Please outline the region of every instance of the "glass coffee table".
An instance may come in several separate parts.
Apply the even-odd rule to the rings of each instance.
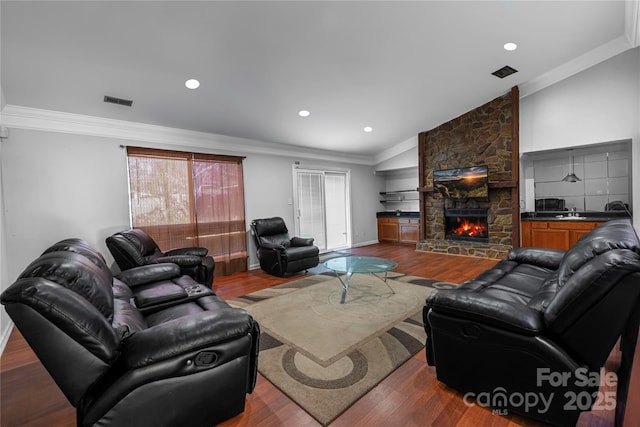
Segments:
[[[350,256],[346,257],[339,257],[331,259],[325,262],[324,266],[334,272],[342,284],[343,288],[341,300],[340,304],[344,304],[348,290],[351,277],[354,273],[365,274],[371,274],[378,278],[395,294],[393,290],[387,283],[387,273],[399,266],[396,262],[386,259],[377,257],[357,256]],[[339,273],[346,273],[344,281]],[[384,277],[379,276],[379,274],[384,273]]]

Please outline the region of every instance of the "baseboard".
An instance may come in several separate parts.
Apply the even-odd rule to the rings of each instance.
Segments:
[[[351,245],[353,246],[351,247],[358,247],[367,246],[375,244],[377,244],[380,242],[377,240],[372,240],[374,241],[363,242]]]
[[[2,336],[0,338],[0,355],[1,357],[3,353],[14,326],[13,322],[9,320],[9,324],[6,329]]]

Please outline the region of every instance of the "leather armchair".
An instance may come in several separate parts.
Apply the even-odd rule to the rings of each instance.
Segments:
[[[259,326],[246,311],[229,306],[211,291],[187,276],[180,276],[180,270],[176,264],[156,264],[129,270],[124,278],[135,282],[134,286],[157,286],[155,291],[162,292],[163,285],[181,279],[206,290],[206,294],[176,300],[171,304],[164,303],[145,313],[132,303],[133,291],[124,292],[130,285],[112,277],[109,271],[96,263],[97,256],[84,256],[92,251],[83,247],[83,241],[62,242],[51,248],[27,267],[14,284],[3,292],[0,299],[13,321],[71,404],[77,409],[77,426],[211,426],[244,411],[246,393],[253,392],[257,371]],[[113,293],[116,286],[121,288],[119,294]]]
[[[319,262],[319,248],[313,244],[314,238],[290,237],[284,220],[280,217],[253,220],[250,225],[251,230],[256,246],[261,268],[267,273],[281,277],[317,266]]]
[[[584,236],[567,252],[540,248],[514,248],[505,260],[455,289],[435,291],[427,297],[423,313],[427,339],[426,352],[429,365],[435,366],[438,379],[449,386],[465,393],[465,402],[479,402],[473,398],[482,397],[496,409],[516,412],[557,426],[574,426],[581,412],[592,409],[602,377],[600,370],[619,338],[622,352],[621,365],[617,373],[617,416],[624,414],[629,377],[640,324],[640,244],[629,219],[609,221]],[[598,401],[608,407],[615,403],[608,399]],[[526,403],[519,397],[530,398]]]
[[[163,253],[153,239],[142,229],[128,229],[114,234],[106,239],[106,244],[116,263],[122,271],[147,264],[172,262],[179,265],[183,273],[192,277],[198,282],[212,288],[215,263],[212,257],[207,255],[208,251],[206,248],[194,247],[173,249]]]

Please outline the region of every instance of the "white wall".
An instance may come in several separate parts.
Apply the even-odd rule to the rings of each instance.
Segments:
[[[599,143],[632,139],[632,158],[634,225],[640,231],[640,119],[640,47],[627,51],[573,76],[523,98],[520,101],[520,154],[566,147],[573,147]],[[528,183],[533,177],[524,175],[521,180],[521,198],[523,203],[532,188]]]
[[[392,150],[387,150],[392,156],[380,161],[375,167],[376,172],[380,172],[410,168],[418,168],[418,137],[417,135],[397,145],[398,149],[391,151]],[[399,149],[403,151],[398,152]]]
[[[352,224],[351,228],[353,246],[377,243],[377,230],[376,213],[378,205],[378,193],[384,189],[384,178],[374,175],[372,166],[358,165],[317,160],[305,160],[299,157],[288,157],[265,155],[247,155],[244,164],[245,193],[247,226],[252,219],[280,216],[284,219],[289,229],[290,233],[294,233],[294,212],[293,205],[288,203],[293,200],[293,172],[292,168],[295,161],[299,161],[304,166],[333,168],[350,170],[351,182],[351,212]],[[248,248],[250,255],[249,263],[250,267],[258,266],[258,261],[255,255],[255,245],[250,237]]]
[[[8,262],[7,258],[6,241],[7,230],[6,226],[5,215],[3,191],[4,186],[2,161],[0,163],[0,289],[4,289],[7,285],[9,281]],[[0,310],[0,353],[1,355],[9,337],[9,333],[12,323],[5,310]],[[0,159],[4,158],[4,141],[0,138]]]
[[[12,129],[10,137],[3,143],[2,160],[4,179],[4,200],[6,213],[8,281],[3,280],[2,289],[15,279],[19,273],[49,245],[67,237],[82,237],[103,253],[109,262],[113,262],[103,240],[112,233],[129,226],[128,194],[126,152],[120,145],[143,145],[137,141],[34,130]],[[277,215],[283,217],[293,230],[293,207],[287,203],[293,196],[292,165],[298,158],[268,155],[248,154],[244,163],[245,193],[247,226],[250,219]],[[304,164],[327,165],[351,170],[353,239],[354,245],[377,242],[376,210],[378,206],[378,192],[384,190],[383,178],[374,175],[372,166],[337,163],[319,160],[309,160]],[[251,241],[249,265],[257,264]],[[158,146],[162,148],[186,150],[186,147]]]
[[[106,256],[108,252],[104,241],[107,236],[129,226],[126,150],[120,147],[129,141],[97,137],[16,129],[11,129],[10,137],[4,141],[2,161],[4,177],[4,198],[6,215],[9,279],[14,280],[20,272],[48,246],[64,238],[76,237],[85,239]]]

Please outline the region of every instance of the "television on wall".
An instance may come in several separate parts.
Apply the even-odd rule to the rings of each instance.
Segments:
[[[435,170],[433,173],[433,197],[439,199],[445,198],[458,199],[482,199],[487,200],[489,195],[488,190],[489,185],[488,178],[488,165],[482,165],[480,166],[474,166],[442,170]]]

